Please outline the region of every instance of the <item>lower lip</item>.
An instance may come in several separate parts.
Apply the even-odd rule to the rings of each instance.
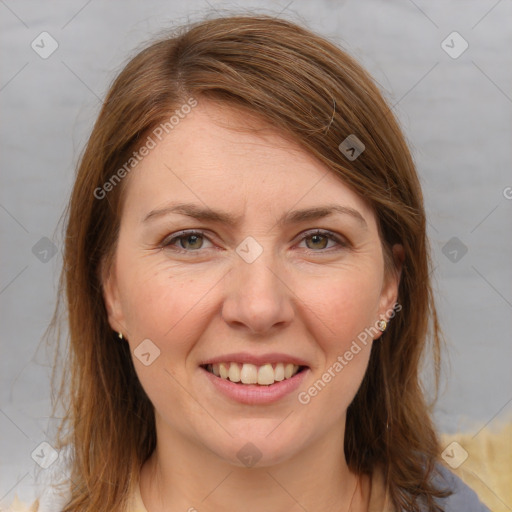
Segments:
[[[217,390],[229,398],[244,404],[252,405],[265,404],[269,404],[277,401],[296,390],[300,385],[309,371],[308,367],[288,379],[283,380],[270,385],[242,384],[238,384],[214,375],[205,369],[200,367],[202,371]]]

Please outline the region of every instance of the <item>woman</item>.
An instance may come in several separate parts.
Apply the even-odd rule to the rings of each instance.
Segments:
[[[443,466],[437,437],[419,379],[420,361],[425,354],[439,367],[440,335],[429,277],[430,268],[422,195],[412,159],[393,114],[368,75],[352,58],[329,42],[290,22],[263,15],[207,20],[148,46],[130,61],[112,85],[81,160],[69,207],[63,276],[70,333],[69,382],[63,381],[62,396],[68,406],[57,448],[72,448],[68,492],[61,510],[70,511],[349,511],[487,511],[473,492]]]

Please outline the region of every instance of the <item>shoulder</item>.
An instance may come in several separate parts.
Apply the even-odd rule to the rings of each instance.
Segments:
[[[437,503],[444,512],[491,512],[479,499],[476,493],[456,475],[440,463],[437,463],[431,479],[435,487],[442,491],[446,490],[452,493],[450,496],[436,500]],[[389,491],[385,483],[383,471],[378,467],[374,472],[371,479],[371,484],[370,499],[368,509],[370,511],[398,512],[393,505],[389,496]],[[408,511],[402,510],[399,512],[406,512]]]
[[[457,476],[448,469],[439,463],[436,467],[436,473],[433,479],[434,483],[441,489],[449,489],[452,493],[449,497],[438,500],[439,504],[444,508],[445,512],[456,512],[460,511],[469,512],[490,512],[488,508],[481,502],[475,492]]]

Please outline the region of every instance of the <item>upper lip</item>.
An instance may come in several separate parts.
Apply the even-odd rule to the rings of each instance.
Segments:
[[[201,366],[210,364],[227,363],[234,362],[242,364],[245,363],[253,364],[257,366],[261,366],[265,364],[284,363],[284,364],[291,363],[300,366],[308,366],[307,362],[299,357],[281,353],[270,353],[259,355],[238,352],[240,353],[236,353],[226,354],[206,359],[200,363]]]

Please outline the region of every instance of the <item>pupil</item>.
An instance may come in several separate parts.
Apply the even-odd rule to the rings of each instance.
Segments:
[[[321,249],[325,247],[326,237],[323,235],[317,234],[313,234],[315,235],[311,235],[311,242],[312,240],[313,244],[317,244],[320,240],[321,243],[322,239],[321,241],[322,238],[324,243],[321,245]]]
[[[189,235],[186,240],[186,241],[188,244],[193,246],[195,242],[197,242],[200,238],[200,236],[196,235]],[[193,241],[190,243],[191,239]]]

